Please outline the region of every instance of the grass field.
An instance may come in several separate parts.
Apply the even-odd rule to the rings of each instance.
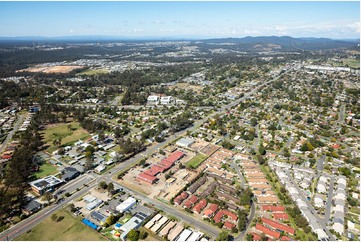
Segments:
[[[56,240],[69,241],[96,241],[105,240],[107,239],[99,234],[99,233],[83,224],[80,217],[76,218],[72,216],[67,210],[62,210],[56,214],[59,216],[64,216],[64,219],[58,222],[54,222],[50,217],[46,219],[32,229],[30,232],[23,234],[14,240],[21,241],[52,241]]]
[[[89,75],[104,74],[108,73],[110,71],[108,71],[104,69],[90,69],[86,70],[77,74],[77,75],[81,76],[82,75]]]
[[[188,162],[187,162],[186,166],[190,168],[194,168],[193,169],[199,166],[207,157],[207,156],[201,154],[197,154],[197,155]]]
[[[342,59],[344,65],[347,65],[352,68],[360,68],[360,63],[359,61],[354,59],[346,58],[347,59]]]
[[[82,128],[78,122],[72,122],[70,123],[61,123],[53,125],[47,127],[45,131],[43,131],[44,137],[44,142],[49,146],[47,150],[48,152],[52,152],[56,150],[58,148],[57,147],[53,145],[53,141],[58,138],[61,138],[61,145],[68,145],[73,143],[79,140],[80,139],[85,139],[91,136],[89,134],[85,129]],[[68,127],[68,125],[71,125],[71,131]]]
[[[38,179],[51,175],[55,175],[54,174],[58,173],[57,168],[58,167],[52,166],[54,165],[47,163],[45,163],[39,167],[39,171],[35,173],[34,174],[37,180]]]

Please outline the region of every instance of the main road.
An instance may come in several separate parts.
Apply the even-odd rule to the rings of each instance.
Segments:
[[[142,158],[151,154],[156,150],[172,142],[178,137],[184,135],[188,131],[194,131],[208,119],[218,113],[223,113],[227,110],[245,100],[265,86],[277,80],[282,76],[294,69],[290,67],[290,69],[281,74],[273,79],[263,83],[242,97],[224,106],[214,113],[212,113],[200,120],[198,120],[190,127],[184,130],[178,132],[171,136],[166,140],[151,147],[114,167],[110,172],[94,178],[91,182],[99,181],[103,177],[110,177],[123,170],[133,165]],[[47,208],[42,210],[28,218],[18,223],[0,234],[0,240],[11,240],[28,231],[42,221],[74,199],[79,197],[87,192],[97,184],[95,183],[94,185],[86,187],[65,200],[62,204],[52,205]],[[199,221],[196,223],[203,224],[201,229],[213,235],[215,233],[206,228],[205,225],[210,226],[203,222]],[[178,213],[180,212],[168,205],[167,209],[170,214]],[[67,183],[71,186],[76,184],[80,184],[78,180],[73,182]],[[151,199],[152,203],[160,205],[158,201]],[[194,224],[196,220],[195,220],[190,224]],[[161,206],[167,206],[167,205],[161,204]],[[183,214],[184,219],[186,219]],[[79,187],[83,185],[79,185]]]

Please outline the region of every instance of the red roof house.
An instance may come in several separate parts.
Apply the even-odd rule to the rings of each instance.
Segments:
[[[198,197],[194,195],[193,195],[185,202],[183,207],[188,208],[188,209],[192,208],[197,201],[198,201]]]
[[[223,226],[224,227],[231,230],[232,228],[236,226],[236,225],[227,221],[226,221]]]
[[[226,215],[232,220],[233,220],[235,223],[238,219],[237,215],[236,215],[233,213],[227,210],[223,209],[223,210],[218,211],[216,215],[214,217],[214,221],[217,223],[219,223],[222,219],[224,215]]]
[[[260,241],[261,240],[261,236],[259,234],[255,233],[251,233],[252,236],[253,234],[253,241]]]
[[[188,198],[188,193],[184,192],[181,193],[181,194],[174,199],[174,203],[178,205],[180,205],[183,201],[184,200],[187,198]]]
[[[277,220],[287,220],[289,219],[288,214],[284,213],[273,213],[274,218]]]
[[[209,217],[207,218],[211,218],[214,215],[218,208],[218,205],[216,204],[210,204],[209,208],[207,209],[203,212],[204,216]]]
[[[205,199],[203,199],[199,201],[199,203],[194,206],[192,210],[196,213],[199,214],[200,214],[201,210],[207,206],[207,200]]]
[[[273,220],[262,217],[264,218],[260,219],[262,220],[262,222],[274,228],[275,229],[277,229],[288,233],[293,235],[295,232],[296,231],[292,228],[288,226],[277,222]]]
[[[272,238],[274,239],[278,239],[280,237],[280,233],[272,230],[263,226],[263,225],[257,223],[255,228],[260,231]]]
[[[281,241],[291,241],[294,240],[286,236],[282,236],[281,239]]]

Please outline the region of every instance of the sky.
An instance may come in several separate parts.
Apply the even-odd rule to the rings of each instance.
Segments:
[[[6,37],[23,36],[46,36],[51,37],[60,36],[99,35],[136,37],[152,36],[167,37],[199,37],[203,38],[220,37],[270,36],[268,35],[300,37],[322,37],[339,39],[360,37],[360,1],[346,2],[306,2],[0,2],[0,36]]]

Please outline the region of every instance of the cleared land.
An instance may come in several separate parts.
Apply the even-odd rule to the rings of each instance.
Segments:
[[[70,123],[61,123],[52,125],[48,125],[44,131],[43,130],[44,138],[44,142],[49,146],[47,150],[48,152],[52,152],[56,150],[57,148],[53,143],[54,140],[60,138],[61,140],[61,145],[69,145],[76,141],[85,139],[91,136],[89,134],[85,129],[82,128],[78,122],[72,122]],[[71,127],[71,129],[68,128]]]
[[[39,167],[39,171],[35,173],[34,174],[37,180],[38,179],[51,175],[55,175],[54,174],[58,173],[57,168],[51,164],[47,163],[45,163]]]
[[[194,169],[195,168],[199,166],[207,157],[207,156],[201,154],[197,154],[196,156],[189,161],[186,165],[186,166]]]
[[[35,66],[37,67],[32,67],[25,69],[19,70],[16,72],[35,72],[52,73],[68,73],[74,70],[79,69],[84,67],[82,66],[59,66],[43,67]]]
[[[107,239],[99,234],[99,233],[83,224],[80,217],[74,218],[67,210],[62,210],[56,214],[59,216],[57,217],[64,216],[64,219],[58,222],[54,222],[50,217],[46,219],[42,222],[36,226],[29,232],[22,235],[14,240],[21,241],[55,241],[53,240],[62,241],[75,241],[73,240],[82,241],[96,241],[105,240]]]
[[[172,88],[177,88],[187,90],[191,90],[197,93],[202,93],[200,92],[204,89],[202,88],[204,87],[196,85],[192,85],[188,83],[179,83],[175,84],[176,85],[169,87]]]

